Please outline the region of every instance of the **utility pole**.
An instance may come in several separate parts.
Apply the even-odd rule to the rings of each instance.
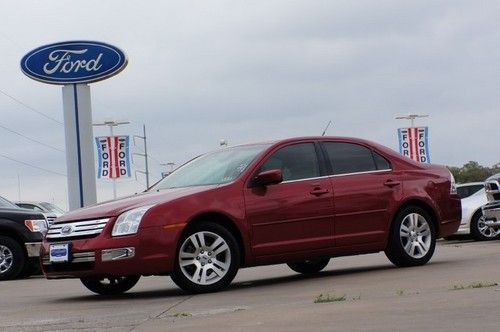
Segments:
[[[95,123],[93,123],[93,126],[108,126],[110,130],[110,135],[112,141],[114,137],[114,133],[113,128],[120,125],[128,124],[131,122],[127,121],[117,121],[109,119],[103,122]],[[112,178],[113,190],[113,199],[117,199],[116,179],[117,178]]]
[[[147,145],[146,128],[144,123],[143,125],[143,136],[135,135],[134,136],[134,144],[135,142],[135,138],[143,139],[144,143],[144,152],[143,154],[139,153],[134,153],[135,155],[139,155],[144,157],[145,161],[145,171],[136,170],[139,172],[145,174],[146,178],[146,189],[150,188],[149,187],[149,173],[148,162]]]
[[[427,114],[415,114],[409,113],[408,115],[400,116],[396,116],[395,119],[403,119],[410,120],[410,128],[414,128],[415,126],[415,119],[418,118],[422,118],[430,116]]]

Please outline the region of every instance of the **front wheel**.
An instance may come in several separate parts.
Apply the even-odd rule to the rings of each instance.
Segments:
[[[434,253],[436,242],[435,230],[430,215],[422,208],[415,206],[408,206],[401,210],[396,217],[392,226],[389,238],[389,242],[385,252],[390,261],[397,266],[402,267],[415,266],[422,265],[428,262]]]
[[[8,280],[17,278],[23,269],[25,265],[26,258],[22,248],[20,244],[12,238],[4,236],[0,236],[0,280]]]
[[[239,247],[235,238],[227,229],[218,224],[206,222],[194,226],[188,230],[181,240],[177,252],[174,270],[171,275],[172,280],[181,288],[189,292],[196,293],[201,293],[217,291],[228,286],[234,278],[238,270],[240,259]]]
[[[325,268],[329,262],[330,258],[319,258],[317,259],[313,259],[300,262],[296,262],[288,263],[287,264],[293,271],[304,274],[311,274],[319,272]]]
[[[121,277],[85,277],[80,279],[84,286],[93,292],[102,295],[116,295],[121,294],[131,289],[137,283],[141,276],[123,276]]]
[[[473,238],[477,241],[485,241],[498,239],[500,236],[500,231],[493,228],[487,225],[484,217],[481,210],[480,210],[475,213],[471,219],[470,227],[470,231]]]

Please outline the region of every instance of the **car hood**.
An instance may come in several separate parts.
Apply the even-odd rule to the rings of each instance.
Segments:
[[[149,192],[142,193],[112,201],[109,201],[86,207],[69,212],[56,219],[56,222],[61,222],[73,220],[83,220],[112,217],[115,217],[128,210],[147,205],[155,205],[165,203],[184,197],[209,190],[218,186],[216,185],[210,185],[208,186],[203,186],[167,189],[159,191]]]

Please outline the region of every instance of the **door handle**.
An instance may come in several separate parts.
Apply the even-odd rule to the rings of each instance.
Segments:
[[[318,196],[321,195],[329,193],[329,190],[328,189],[316,188],[312,190],[311,189],[310,194]]]
[[[393,188],[391,187],[394,187],[399,185],[402,183],[399,181],[397,181],[389,179],[390,180],[387,180],[384,184],[385,186]]]

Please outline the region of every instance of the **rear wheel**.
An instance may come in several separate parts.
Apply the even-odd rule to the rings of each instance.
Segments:
[[[4,236],[0,236],[0,280],[7,280],[14,279],[19,276],[24,267],[26,259],[22,248],[20,244],[12,238]]]
[[[227,229],[218,224],[206,222],[196,225],[188,230],[181,240],[177,252],[174,270],[171,276],[172,280],[181,288],[192,293],[200,293],[217,291],[228,286],[234,278],[238,270],[240,259],[239,247],[235,238]]]
[[[478,210],[471,219],[470,227],[470,231],[473,238],[478,241],[485,241],[498,239],[500,236],[500,230],[496,230],[486,224],[485,216],[484,218],[481,210]]]
[[[121,277],[85,277],[80,279],[84,286],[93,292],[102,295],[116,295],[121,294],[131,289],[137,283],[141,276],[123,276]]]
[[[287,263],[287,264],[293,271],[304,274],[311,274],[319,272],[325,268],[329,262],[330,258],[319,258],[317,259],[313,259],[300,262]]]
[[[434,253],[436,241],[435,229],[430,216],[424,209],[416,206],[409,206],[402,209],[395,218],[391,231],[388,244],[385,253],[391,262],[397,266],[402,267],[415,266],[422,265],[428,262]]]

